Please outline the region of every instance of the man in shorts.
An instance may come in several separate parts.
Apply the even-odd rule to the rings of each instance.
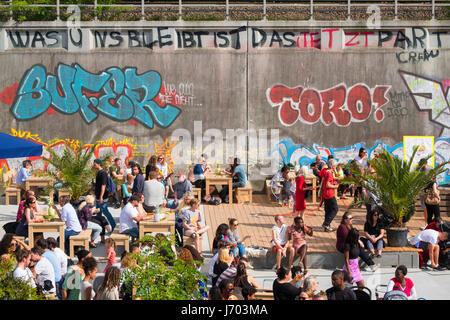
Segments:
[[[293,247],[288,246],[288,239],[287,235],[288,227],[284,222],[284,217],[280,215],[275,215],[275,224],[272,228],[272,239],[271,241],[272,249],[276,254],[276,270],[280,269],[282,256],[285,257],[289,251],[289,266],[291,266],[293,262],[295,252]]]

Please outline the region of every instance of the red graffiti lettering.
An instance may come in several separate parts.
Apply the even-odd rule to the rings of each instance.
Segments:
[[[349,110],[352,114],[352,116],[355,122],[360,122],[365,120],[369,117],[371,110],[372,103],[371,102],[371,98],[370,91],[368,87],[364,85],[354,85],[349,91],[347,101],[347,105]]]
[[[13,85],[4,89],[0,94],[0,101],[5,103],[9,105],[12,104],[16,96],[17,88],[18,90],[19,85],[18,83],[14,83]]]
[[[345,46],[355,46],[360,44],[360,42],[359,41],[355,42],[351,42],[360,34],[357,32],[345,32],[345,35],[353,36],[353,38],[352,38],[347,42],[346,42]]]
[[[340,30],[337,28],[335,29],[323,29],[322,32],[329,32],[329,38],[328,47],[329,49],[332,48],[333,38],[333,32],[338,31]]]
[[[347,126],[351,121],[351,115],[349,111],[343,109],[345,103],[346,95],[346,89],[345,85],[340,85],[335,87],[321,92],[322,102],[323,108],[322,121],[326,126],[330,125],[334,120],[338,126]]]
[[[320,120],[324,125],[328,126],[334,123],[339,126],[347,126],[352,122],[359,122],[366,121],[374,109],[374,117],[375,121],[380,122],[384,119],[384,112],[381,108],[389,102],[389,100],[386,95],[391,86],[383,85],[378,85],[371,89],[365,84],[357,84],[347,89],[346,84],[340,84],[332,88],[320,91],[312,88],[305,88],[300,87],[292,88],[282,85],[276,85],[268,89],[266,93],[268,100],[272,107],[278,107],[278,116],[281,123],[286,126],[291,126],[298,120],[307,124],[313,124]]]

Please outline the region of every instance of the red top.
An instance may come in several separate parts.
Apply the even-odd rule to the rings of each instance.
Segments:
[[[405,278],[406,284],[404,290],[401,286],[400,282],[394,277],[394,278],[390,279],[394,282],[394,286],[393,290],[395,291],[395,290],[404,292],[408,297],[411,295],[411,289],[412,289],[414,285],[411,279],[407,278]]]
[[[430,222],[432,223],[428,224],[426,228],[425,229],[425,230],[430,229],[440,232],[442,232],[442,230],[441,229],[437,227],[435,222]]]
[[[324,199],[330,199],[334,197],[335,196],[334,189],[331,189],[326,187],[328,182],[329,182],[333,185],[335,184],[335,180],[331,170],[327,170],[323,175],[322,181],[323,183],[322,194]]]

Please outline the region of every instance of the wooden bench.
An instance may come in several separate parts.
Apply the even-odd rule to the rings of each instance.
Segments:
[[[7,187],[5,191],[5,197],[6,205],[9,205],[10,203],[9,199],[11,196],[16,197],[16,204],[19,205],[21,200],[21,189],[13,187]]]
[[[82,230],[78,235],[74,235],[69,237],[69,247],[70,245],[69,252],[69,257],[72,258],[74,257],[74,247],[77,246],[84,246],[85,250],[89,250],[90,236],[91,238],[92,229],[85,229],[87,230]]]
[[[268,201],[271,202],[275,200],[272,193],[271,186],[271,180],[266,180],[266,186],[265,184],[266,189],[266,193]]]
[[[129,252],[129,250],[130,236],[127,234],[120,234],[119,231],[119,224],[117,224],[116,227],[110,237],[111,238],[115,241],[117,247],[118,246],[123,246],[125,247],[125,251]]]
[[[246,186],[237,188],[235,193],[236,197],[236,200],[238,204],[245,202],[253,203],[252,202],[252,194],[253,190],[250,181],[247,181]]]
[[[258,289],[256,293],[255,294],[255,298],[259,300],[274,300],[273,291],[272,291],[268,289]]]
[[[200,188],[193,188],[193,191],[194,197],[201,201],[202,189]]]
[[[193,238],[185,236],[183,236],[183,245],[190,245],[194,247],[195,249],[195,243]],[[199,244],[199,248],[196,249],[201,253],[202,251],[202,235],[200,235]]]

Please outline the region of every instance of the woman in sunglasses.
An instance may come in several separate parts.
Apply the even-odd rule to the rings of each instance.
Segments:
[[[10,233],[6,233],[3,237],[0,242],[0,255],[2,260],[9,258],[10,253],[14,253],[18,252],[18,250],[22,248],[29,251],[30,247],[23,241],[16,237],[14,234]]]
[[[368,216],[366,221],[364,225],[364,233],[365,237],[361,238],[361,241],[363,241],[365,248],[369,250],[372,258],[375,256],[375,247],[376,249],[376,256],[380,258],[384,246],[384,242],[383,238],[385,231],[382,227],[379,219],[378,218],[378,211],[372,211]]]
[[[344,253],[344,249],[345,241],[349,232],[349,231],[353,229],[353,217],[350,211],[346,211],[343,216],[340,224],[337,230],[336,235],[337,235],[336,248],[339,252]],[[374,262],[370,256],[362,249],[359,252],[359,256],[368,266],[371,271],[375,271],[378,267]],[[363,246],[363,243],[360,241],[358,241],[361,247]]]
[[[37,214],[37,202],[35,197],[29,197],[25,202],[25,208],[24,213],[21,220],[18,225],[15,233],[17,236],[21,236],[28,237],[28,225],[33,222],[37,222],[42,220],[44,218],[43,217]],[[35,241],[37,240],[39,239],[35,239]]]

